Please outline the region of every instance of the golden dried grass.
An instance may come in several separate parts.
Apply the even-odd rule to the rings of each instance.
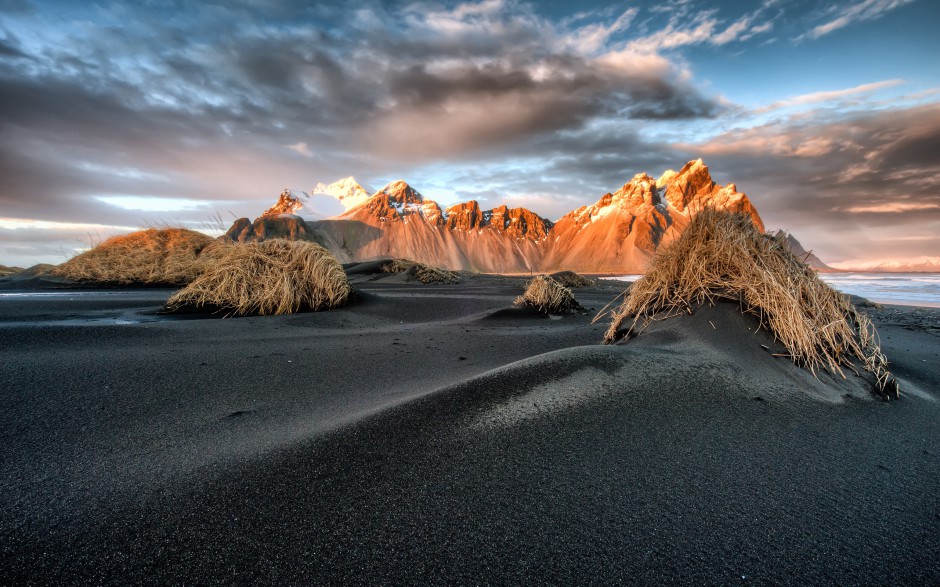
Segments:
[[[546,275],[538,275],[528,282],[524,293],[514,300],[514,304],[518,306],[527,306],[549,314],[561,314],[570,312],[579,307],[572,292],[553,278]]]
[[[335,308],[345,304],[353,290],[342,267],[329,250],[313,242],[272,239],[261,242],[237,244],[219,243],[206,253],[211,256],[205,265],[202,274],[186,287],[169,298],[166,305],[167,311],[176,311],[186,308],[219,308],[235,315],[259,314],[264,315],[292,313],[303,310],[322,310]]]
[[[20,272],[24,270],[23,268],[12,266],[8,266],[0,265],[0,277],[12,275]]]
[[[738,300],[743,310],[755,315],[787,349],[793,362],[807,368],[814,374],[821,367],[844,378],[843,367],[852,369],[855,360],[875,376],[877,390],[886,397],[898,397],[898,384],[887,369],[887,361],[880,348],[876,331],[868,317],[858,312],[845,296],[822,281],[813,270],[792,253],[784,237],[764,234],[756,229],[748,216],[705,209],[697,215],[678,239],[655,255],[645,275],[633,284],[619,308],[613,311],[611,324],[605,336],[605,344],[615,342],[620,336],[620,328],[627,317],[634,317],[626,334],[637,334],[652,321],[692,311],[695,306],[721,298]],[[606,308],[594,320],[607,314]]]
[[[179,285],[187,283],[199,275],[195,263],[199,253],[214,240],[205,234],[182,228],[151,228],[123,235],[115,236],[76,256],[52,270],[52,274],[79,282],[127,285]]]
[[[393,274],[404,273],[407,281],[417,280],[423,284],[436,284],[461,283],[461,276],[459,272],[434,267],[421,263],[405,259],[395,259],[382,265],[381,272]]]
[[[595,285],[594,281],[590,279],[571,271],[561,271],[550,275],[553,279],[562,285],[569,288],[591,287]]]

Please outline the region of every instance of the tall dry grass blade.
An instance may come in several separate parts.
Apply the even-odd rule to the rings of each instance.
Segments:
[[[706,209],[697,214],[682,235],[669,246],[657,252],[644,276],[633,284],[619,308],[612,313],[612,321],[603,341],[609,344],[621,337],[624,322],[632,318],[625,333],[635,334],[660,315],[690,310],[695,306],[720,298],[737,300],[744,311],[754,314],[788,350],[793,361],[814,373],[821,368],[844,377],[843,368],[851,368],[855,359],[876,377],[876,389],[886,397],[898,398],[898,387],[887,367],[887,361],[881,352],[874,327],[866,316],[859,313],[846,297],[821,280],[813,270],[791,252],[783,235],[768,235],[757,231],[748,216]]]

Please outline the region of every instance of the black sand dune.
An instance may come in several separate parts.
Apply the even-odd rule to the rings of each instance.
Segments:
[[[606,324],[590,325],[593,313],[552,319],[509,308],[526,278],[473,277],[458,285],[430,286],[363,276],[356,285],[364,295],[346,309],[315,314],[218,320],[166,319],[152,315],[170,292],[159,290],[37,297],[0,296],[0,414],[2,450],[0,584],[267,583],[337,583],[934,584],[940,581],[940,311],[887,309],[872,311],[904,397],[890,404],[874,398],[863,379],[815,378],[759,346],[777,350],[771,337],[729,303],[661,322],[624,346],[598,347]],[[620,291],[603,284],[574,292],[583,307],[599,309]]]

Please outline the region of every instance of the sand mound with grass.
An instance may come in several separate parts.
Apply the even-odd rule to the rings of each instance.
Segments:
[[[407,281],[418,281],[424,284],[437,284],[460,283],[461,277],[459,272],[437,268],[421,263],[405,259],[395,259],[382,265],[380,270],[384,273],[395,274],[402,273]]]
[[[78,282],[126,285],[181,285],[189,282],[199,275],[194,263],[201,251],[214,240],[210,236],[187,229],[175,228],[158,229],[153,228],[113,237],[53,269],[52,274]]]
[[[19,267],[11,266],[0,265],[0,277],[11,275],[18,273],[23,271],[24,269]]]
[[[547,275],[539,275],[529,281],[523,294],[514,300],[514,304],[518,306],[527,306],[549,314],[562,314],[570,312],[578,308],[579,306],[571,290]]]
[[[594,281],[572,271],[562,271],[552,274],[549,276],[562,285],[569,288],[591,287],[595,285]]]
[[[845,296],[824,283],[814,271],[793,254],[783,236],[762,234],[747,216],[705,209],[695,217],[681,237],[655,255],[645,275],[633,284],[620,306],[612,312],[612,322],[605,336],[605,343],[612,343],[625,336],[637,334],[653,321],[685,313],[691,314],[696,306],[722,298],[739,301],[742,311],[754,314],[786,348],[792,361],[815,374],[820,367],[844,378],[843,368],[855,371],[858,365],[874,374],[876,390],[888,399],[898,397],[898,384],[887,369],[887,361],[880,349],[876,331],[868,317],[858,312]],[[630,316],[632,320],[625,333],[620,328]],[[597,318],[607,315],[603,310]]]
[[[167,311],[178,311],[186,309],[216,309],[236,315],[258,314],[263,315],[292,313],[305,310],[315,311],[335,308],[345,304],[352,290],[343,268],[329,251],[321,246],[311,242],[274,239],[256,243],[216,245],[209,253],[212,261],[205,264],[203,273],[186,287],[169,298],[166,305]]]

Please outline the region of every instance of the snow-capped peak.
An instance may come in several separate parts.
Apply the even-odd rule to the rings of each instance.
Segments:
[[[376,193],[376,195],[381,194],[388,196],[390,201],[393,200],[402,204],[406,203],[415,204],[420,204],[424,202],[423,196],[403,180],[397,180],[388,184]]]
[[[359,184],[354,177],[350,176],[334,182],[328,185],[319,182],[311,191],[316,195],[325,195],[333,197],[340,201],[346,211],[361,204],[369,199],[372,190]]]

